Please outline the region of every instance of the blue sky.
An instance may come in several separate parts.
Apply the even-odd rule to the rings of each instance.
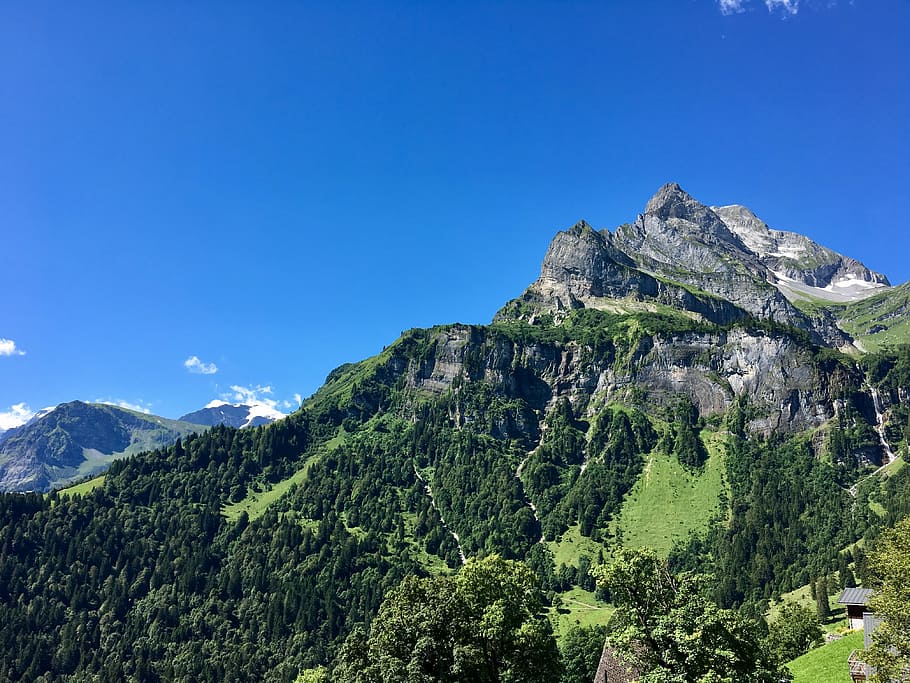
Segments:
[[[600,228],[632,220],[659,186],[673,179],[706,204],[745,203],[774,228],[795,230],[857,258],[899,283],[910,278],[906,209],[910,176],[910,3],[905,0],[687,0],[608,2],[239,2],[59,3],[13,0],[0,4],[0,276],[0,415],[7,425],[41,407],[75,399],[125,402],[172,418],[219,398],[259,396],[286,410],[314,391],[334,366],[375,354],[407,328],[457,321],[483,323],[535,278],[551,236],[582,218]]]

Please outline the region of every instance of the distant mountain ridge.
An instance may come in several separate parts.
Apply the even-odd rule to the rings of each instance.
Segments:
[[[178,419],[181,421],[210,426],[225,425],[236,428],[263,426],[287,416],[285,414],[266,404],[260,403],[250,405],[244,404],[232,404],[225,401],[216,400],[211,402],[205,408],[186,414]]]
[[[204,431],[207,427],[145,414],[112,405],[72,401],[40,414],[23,426],[8,431],[0,441],[0,491],[45,491],[62,486],[76,479],[102,472],[116,458],[172,444],[179,438],[194,432]]]
[[[0,433],[0,491],[45,491],[63,486],[77,479],[101,473],[117,458],[172,444],[179,438],[218,425],[240,428],[261,426],[286,416],[267,404],[232,404],[222,401],[213,401],[204,408],[174,420],[106,404],[74,401],[41,411],[25,424]]]

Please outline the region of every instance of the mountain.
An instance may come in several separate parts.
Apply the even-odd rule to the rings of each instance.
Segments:
[[[842,256],[798,234],[772,230],[747,208],[736,205],[711,208],[697,201],[675,183],[669,183],[658,190],[635,221],[611,230],[596,231],[583,221],[555,237],[546,254],[539,279],[497,315],[497,320],[517,316],[527,320],[542,312],[560,315],[580,307],[629,312],[668,306],[691,313],[699,319],[721,324],[752,317],[806,330],[816,343],[842,348],[851,346],[853,339],[839,324],[831,311],[816,305],[807,311],[806,301],[835,302],[855,301],[891,287],[886,277],[874,272],[856,260]]]
[[[219,425],[166,447],[116,460],[93,488],[0,498],[0,670],[11,680],[295,680],[302,670],[366,654],[364,638],[385,596],[407,577],[454,572],[469,558],[496,554],[528,564],[551,603],[551,616],[565,631],[579,619],[607,619],[610,611],[596,591],[594,569],[622,547],[652,546],[677,569],[712,574],[712,593],[721,605],[761,614],[770,599],[848,567],[863,581],[869,576],[865,553],[884,530],[910,511],[910,387],[908,292],[846,257],[767,227],[742,209],[707,207],[671,183],[660,189],[634,221],[609,231],[580,222],[556,234],[543,259],[540,276],[485,325],[448,324],[406,331],[375,356],[334,369],[319,390],[289,417],[252,431]],[[804,295],[792,282],[850,299]]]
[[[211,402],[204,408],[187,414],[179,418],[180,421],[209,426],[224,425],[236,428],[252,427],[265,425],[285,417],[285,414],[266,404],[258,403],[253,405],[239,404],[231,404],[224,401],[216,400]]]
[[[95,474],[107,468],[114,459],[171,444],[181,437],[204,430],[206,426],[157,417],[106,404],[94,404],[74,401],[40,413],[25,425],[8,431],[0,441],[0,491],[44,491],[61,486],[76,479]]]

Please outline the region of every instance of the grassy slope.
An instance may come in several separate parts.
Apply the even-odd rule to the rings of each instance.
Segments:
[[[230,520],[236,520],[243,511],[247,512],[250,520],[255,519],[263,514],[269,505],[275,502],[291,489],[293,485],[298,484],[305,480],[309,466],[314,460],[310,459],[296,472],[292,476],[273,485],[263,491],[252,491],[242,500],[236,503],[225,505],[221,513]]]
[[[562,639],[571,627],[578,626],[606,625],[615,608],[598,600],[593,593],[577,587],[561,595],[563,602],[560,611],[550,609],[550,615],[557,638]]]
[[[877,351],[886,346],[906,343],[910,338],[910,316],[906,315],[910,307],[910,282],[869,298],[835,309],[841,327],[860,341],[867,351]],[[869,335],[869,330],[878,326],[887,328]]]
[[[603,545],[591,539],[580,534],[580,525],[572,525],[558,540],[545,543],[554,556],[554,564],[557,569],[561,564],[577,566],[579,556],[586,554],[596,563],[600,550],[606,552]]]
[[[787,665],[794,675],[793,683],[851,683],[847,661],[852,650],[863,648],[863,631],[855,631],[841,639],[816,648],[794,660]]]
[[[621,536],[623,545],[631,547],[649,546],[666,555],[675,543],[694,533],[707,529],[712,518],[720,512],[720,491],[727,491],[724,476],[723,434],[703,429],[702,438],[709,452],[709,458],[702,471],[693,473],[682,466],[675,457],[653,452],[648,455],[644,471],[626,498],[615,526]]]
[[[106,476],[102,475],[92,479],[79,483],[64,489],[59,490],[59,494],[74,495],[85,495],[92,492],[95,489],[103,485],[105,477]]]

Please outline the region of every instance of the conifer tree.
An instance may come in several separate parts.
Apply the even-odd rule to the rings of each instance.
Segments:
[[[828,596],[828,587],[827,578],[823,576],[824,577],[819,578],[816,584],[816,606],[818,618],[822,621],[826,620],[830,613],[830,606]]]

